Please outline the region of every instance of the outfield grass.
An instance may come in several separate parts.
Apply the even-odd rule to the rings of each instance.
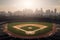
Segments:
[[[44,34],[52,30],[52,25],[53,27],[52,23],[44,22],[14,22],[12,23],[8,23],[8,30],[18,35],[23,36],[38,36],[39,35]],[[20,30],[15,29],[12,27],[18,24],[38,24],[48,26],[48,27],[42,30],[37,31],[34,35],[26,35],[25,32],[24,32]],[[35,30],[37,28],[34,27],[33,29]],[[24,29],[26,29],[25,27]],[[28,30],[28,29],[27,28],[27,30]]]

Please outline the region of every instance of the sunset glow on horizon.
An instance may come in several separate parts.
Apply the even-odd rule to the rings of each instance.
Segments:
[[[42,8],[45,9],[52,9],[53,10],[55,8],[59,9],[57,10],[60,11],[60,0],[0,0],[0,10],[9,11],[13,11],[26,9],[32,9],[33,10]]]

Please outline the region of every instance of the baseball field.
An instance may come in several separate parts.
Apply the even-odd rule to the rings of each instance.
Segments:
[[[8,33],[10,35],[15,34],[13,35],[17,35],[21,37],[22,36],[31,36],[29,37],[36,36],[43,35],[51,31],[52,31],[53,23],[45,22],[10,22],[12,23],[7,23],[7,27],[6,25],[5,29]]]

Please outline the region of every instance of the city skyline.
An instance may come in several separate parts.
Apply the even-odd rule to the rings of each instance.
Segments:
[[[43,8],[39,9],[35,9],[35,11],[34,11],[31,9],[23,9],[22,11],[20,10],[12,11],[14,12],[10,11],[0,11],[1,12],[12,12],[12,13],[17,12],[29,12],[27,13],[31,12],[29,13],[33,12],[32,13],[38,12],[41,13],[39,12],[47,13],[45,12],[50,12],[60,13],[60,12],[58,12],[58,11],[55,7],[53,10],[49,9],[44,10]]]
[[[27,9],[32,9],[32,10],[40,9],[40,8],[43,8],[45,11],[46,9],[51,9],[51,10],[54,10],[55,7],[59,13],[60,12],[60,0],[25,0],[25,1],[24,0],[18,0],[18,1],[17,0],[0,0],[0,12],[2,9],[3,11],[17,11],[17,10],[22,10],[24,9],[27,8]],[[28,2],[30,2],[29,4]],[[28,3],[28,4],[27,3]]]

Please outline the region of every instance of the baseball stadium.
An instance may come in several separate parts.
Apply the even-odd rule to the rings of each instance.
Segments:
[[[34,38],[43,38],[48,37],[54,34],[56,30],[55,25],[54,23],[46,22],[9,22],[11,23],[6,23],[3,25],[4,27],[3,33],[4,32],[10,36],[12,37],[19,38],[29,38],[27,39],[31,38],[29,39]]]

